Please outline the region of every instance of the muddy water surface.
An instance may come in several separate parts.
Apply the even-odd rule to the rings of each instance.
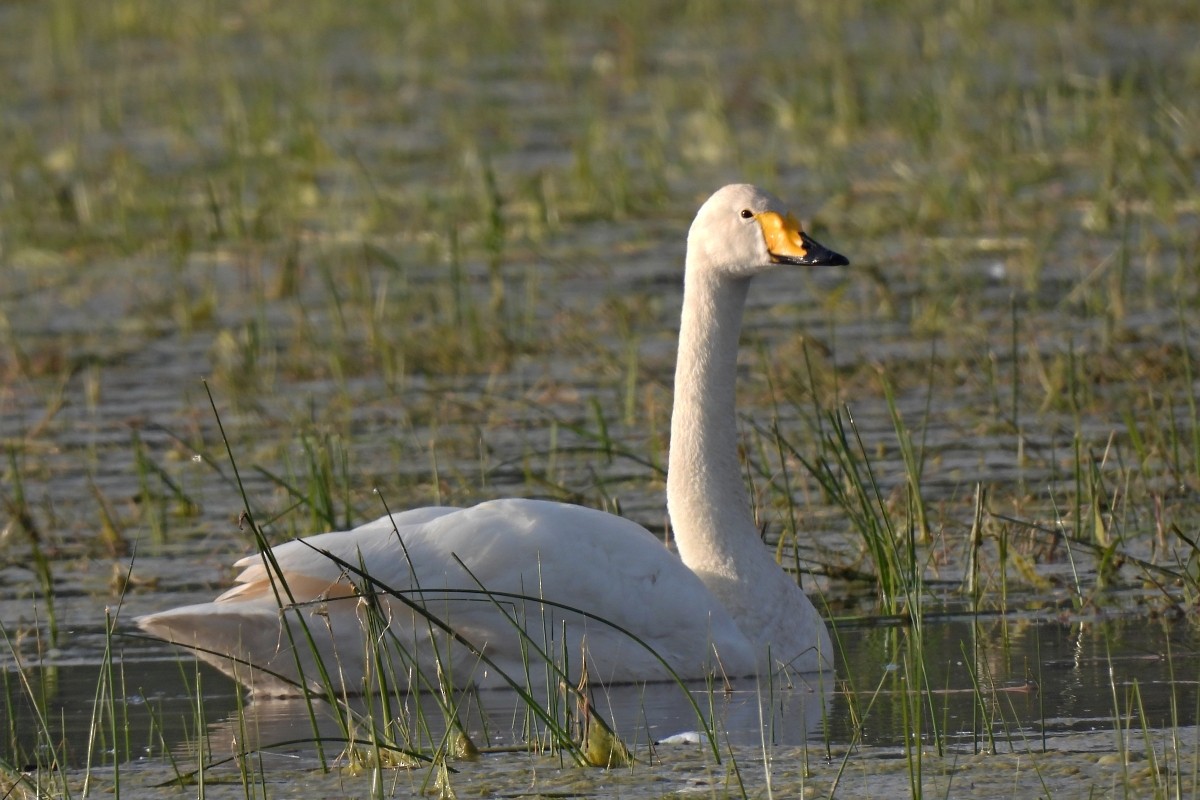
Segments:
[[[84,764],[124,765],[122,792],[149,795],[208,738],[226,748],[249,720],[264,746],[312,734],[293,703],[242,704],[231,684],[164,646],[131,637],[134,615],[212,597],[230,579],[229,563],[252,550],[230,454],[254,513],[274,540],[358,523],[392,508],[511,495],[551,497],[617,510],[663,533],[662,480],[684,232],[698,201],[728,180],[759,180],[796,204],[819,240],[850,256],[853,268],[814,276],[773,275],[753,287],[747,315],[741,391],[746,467],[766,536],[838,623],[837,683],[696,691],[722,731],[723,762],[695,744],[649,744],[696,728],[678,688],[655,687],[609,698],[611,718],[649,767],[595,774],[563,768],[558,758],[505,754],[458,766],[457,788],[655,797],[674,792],[898,796],[920,785],[940,796],[1136,794],[1169,784],[1191,797],[1199,726],[1195,630],[1198,444],[1195,392],[1200,91],[1195,8],[998,16],[967,3],[895,13],[862,3],[826,13],[808,4],[700,5],[663,15],[626,3],[599,15],[532,3],[489,14],[314,6],[306,12],[218,3],[192,15],[164,15],[134,3],[0,4],[4,85],[0,92],[0,437],[4,445],[0,546],[1,758],[52,785],[57,761],[77,785]],[[874,505],[912,555],[914,599],[887,609],[852,509],[816,476],[839,416],[850,428]],[[267,795],[371,791],[370,776],[319,772],[311,744],[271,747],[254,765]],[[528,734],[511,696],[486,695],[471,727],[479,742],[518,743]],[[964,591],[977,487],[984,488],[976,600]],[[395,792],[420,790],[431,771],[392,772]],[[918,537],[914,492],[923,497],[928,533]],[[119,725],[96,728],[97,708],[114,708]],[[114,688],[97,693],[111,646]],[[248,795],[238,779],[207,794]]]

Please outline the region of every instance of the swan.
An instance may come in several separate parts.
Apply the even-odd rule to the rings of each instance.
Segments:
[[[755,527],[738,460],[734,386],[742,312],[752,277],[778,268],[848,264],[847,259],[810,239],[775,197],[758,188],[740,183],[719,189],[700,207],[688,235],[670,440],[667,503],[678,556],[646,529],[622,517],[579,506],[531,499],[497,499],[466,508],[430,507],[395,513],[348,531],[321,534],[281,544],[238,561],[235,585],[212,601],[139,617],[137,625],[156,637],[183,645],[259,695],[287,695],[321,687],[321,667],[336,689],[349,693],[367,692],[381,677],[413,686],[418,674],[483,688],[513,685],[529,686],[586,671],[589,680],[609,684],[670,680],[664,662],[682,679],[747,676],[781,670],[812,672],[833,667],[833,650],[825,623],[796,581],[777,564]],[[539,649],[564,671],[550,674]]]

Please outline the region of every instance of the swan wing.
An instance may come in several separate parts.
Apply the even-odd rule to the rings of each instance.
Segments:
[[[368,586],[382,602],[389,638],[414,653],[433,647],[446,625],[472,645],[442,644],[438,653],[466,663],[474,682],[486,685],[504,681],[476,661],[481,650],[501,672],[526,677],[540,649],[575,673],[586,653],[589,675],[606,683],[668,679],[663,660],[684,677],[696,677],[716,669],[744,673],[752,666],[752,648],[724,608],[687,567],[647,530],[623,518],[578,506],[534,500],[498,500],[465,509],[430,508],[382,518],[349,531],[324,534],[279,545],[271,553],[283,579],[272,581],[274,569],[262,554],[240,559],[237,585],[211,603],[172,610],[138,620],[142,627],[172,640],[236,654],[239,659],[292,673],[285,647],[279,606],[290,601],[315,613],[314,640],[324,659],[332,655],[351,684],[366,670],[362,647],[362,594]],[[397,596],[416,603],[436,619],[435,625]],[[245,667],[234,677],[246,683]],[[207,658],[234,676],[218,659]]]

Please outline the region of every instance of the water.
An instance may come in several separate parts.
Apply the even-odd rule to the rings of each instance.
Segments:
[[[879,624],[839,628],[842,653],[835,683],[827,676],[798,676],[786,686],[736,682],[729,691],[693,685],[691,689],[706,717],[714,705],[723,739],[744,747],[767,741],[776,746],[899,748],[914,728],[909,716],[920,713],[923,747],[962,753],[1057,748],[1077,733],[1108,733],[1119,739],[1131,721],[1161,729],[1189,729],[1198,725],[1196,669],[1200,667],[1196,631],[1185,623],[1101,615],[1090,618],[1050,611],[975,616],[960,614],[927,618],[923,634],[927,692],[913,692],[914,664],[905,660],[906,643],[917,634],[910,626]],[[232,683],[206,666],[197,667],[160,643],[118,636],[115,699],[130,750],[121,759],[160,756],[162,748],[180,748],[207,727],[215,751],[226,752],[246,721],[251,720],[263,746],[312,738],[307,707],[298,700],[259,700],[245,707]],[[78,744],[66,752],[72,766],[81,766],[86,758],[85,737],[95,710],[92,703],[101,674],[101,666],[84,658],[50,654],[55,666],[29,669],[33,697],[45,698],[51,729]],[[598,705],[634,748],[703,729],[679,687],[670,685],[617,688],[599,694]],[[525,741],[531,720],[515,693],[496,690],[472,694],[463,716],[479,744],[510,746]],[[17,712],[3,726],[16,736],[17,752],[34,753],[39,733],[28,700],[30,690],[9,674],[7,707]],[[104,639],[102,629],[69,631],[79,653],[93,652]],[[410,718],[439,716],[433,698],[416,695],[404,700]],[[197,716],[195,686],[203,687],[203,716]],[[281,748],[313,757],[312,745]],[[324,726],[324,735],[337,735],[337,727]]]
[[[1026,10],[992,18],[984,5],[910,7],[696,4],[681,14],[630,3],[595,12],[530,3],[484,14],[374,7],[257,13],[219,2],[189,17],[115,3],[2,4],[0,202],[0,433],[5,455],[0,513],[0,660],[7,702],[0,709],[0,755],[11,764],[48,762],[30,697],[37,697],[71,781],[86,762],[106,637],[104,607],[117,615],[114,701],[122,731],[101,741],[91,761],[127,765],[126,792],[151,792],[204,731],[215,743],[251,719],[268,743],[310,735],[294,704],[241,704],[228,681],[202,667],[203,717],[196,716],[195,668],[167,647],[130,638],[132,616],[213,597],[230,579],[229,563],[253,549],[205,378],[253,507],[275,540],[372,518],[391,508],[515,495],[583,500],[663,531],[662,479],[684,231],[699,199],[728,179],[764,181],[797,205],[818,239],[851,257],[852,269],[812,276],[770,276],[750,292],[740,397],[747,466],[770,543],[786,533],[796,508],[806,583],[842,619],[837,683],[823,688],[737,687],[719,723],[751,789],[763,789],[765,747],[782,797],[810,778],[819,793],[908,794],[916,733],[933,794],[1106,791],[1148,770],[1186,782],[1198,729],[1193,609],[1197,476],[1194,450],[1197,124],[1196,12],[1188,3],[1139,12]],[[847,572],[874,570],[845,511],[763,432],[773,426],[809,460],[836,410],[852,413],[885,508],[900,530],[907,520],[908,478],[884,386],[920,448],[932,539],[917,550],[925,585],[922,632],[879,613],[874,592]],[[547,757],[501,755],[463,766],[462,787],[660,795],[669,791],[738,792],[728,769],[696,746],[662,745],[644,771],[581,777]],[[676,687],[613,696],[612,719],[635,748],[695,727]],[[331,790],[309,745],[272,749],[259,765],[272,793]],[[965,547],[977,483],[991,492],[981,554],[981,614],[964,612]],[[491,693],[475,729],[481,740],[520,741],[511,695]],[[332,488],[327,510],[295,506],[320,484]],[[339,775],[356,792],[370,778]],[[419,788],[427,771],[396,779]]]

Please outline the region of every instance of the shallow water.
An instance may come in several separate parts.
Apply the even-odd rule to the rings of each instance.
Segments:
[[[825,754],[860,748],[903,748],[907,732],[919,730],[923,749],[933,753],[1031,752],[1071,748],[1074,735],[1109,732],[1109,746],[1136,734],[1141,725],[1182,732],[1200,726],[1197,633],[1187,624],[1127,617],[1081,619],[1043,610],[998,615],[929,617],[922,632],[928,692],[912,692],[913,665],[902,661],[906,642],[917,632],[897,625],[845,626],[837,631],[842,654],[836,682],[827,675],[797,675],[785,686],[737,682],[727,690],[693,685],[690,690],[707,719],[713,713],[723,741],[736,746],[808,747]],[[161,758],[164,746],[183,752],[206,729],[211,752],[226,753],[253,728],[263,749],[315,761],[312,743],[277,747],[276,743],[312,740],[308,707],[299,700],[257,700],[246,707],[230,681],[205,666],[195,667],[164,644],[117,636],[117,713],[131,749],[120,760]],[[680,686],[650,685],[597,691],[596,704],[634,750],[702,729]],[[28,669],[33,695],[47,699],[46,716],[67,741],[89,727],[94,707],[81,699],[95,696],[101,665],[63,656],[47,658],[57,666]],[[474,692],[463,704],[463,718],[477,744],[503,747],[519,744],[541,727],[511,691]],[[38,731],[27,698],[30,691],[9,676],[9,707],[16,710],[15,735],[21,752],[34,754]],[[434,748],[439,737],[436,702],[426,694],[400,700],[408,719],[433,719],[432,741],[413,740],[415,750]],[[103,630],[71,631],[82,653],[94,650]],[[334,742],[342,735],[330,716],[320,730]],[[67,755],[74,766],[83,765],[86,753],[82,742]],[[195,687],[203,687],[203,717],[197,717]]]
[[[796,512],[806,584],[840,621],[838,682],[818,689],[767,687],[769,702],[789,703],[763,739],[759,687],[738,687],[721,722],[750,792],[765,792],[767,750],[776,793],[908,794],[915,766],[903,747],[918,732],[932,795],[1106,794],[1168,776],[1190,796],[1197,748],[1194,533],[1199,523],[1194,368],[1200,108],[1199,18],[1190,3],[1139,11],[1031,9],[993,17],[982,3],[924,7],[690,4],[685,12],[630,2],[595,11],[531,3],[479,14],[314,3],[306,12],[215,3],[188,16],[127,3],[0,4],[0,109],[0,430],[5,452],[0,517],[0,661],[7,701],[0,710],[0,754],[8,764],[48,763],[29,696],[44,700],[48,728],[75,781],[84,762],[105,646],[104,607],[117,616],[115,705],[128,729],[91,759],[126,764],[124,792],[147,793],[202,730],[215,741],[243,718],[232,685],[202,667],[203,719],[195,716],[194,668],[167,647],[129,637],[132,616],[213,597],[253,542],[237,520],[243,504],[201,375],[207,380],[252,508],[275,540],[368,520],[391,508],[515,495],[556,497],[614,509],[663,532],[662,482],[683,233],[699,199],[727,180],[760,180],[797,205],[818,239],[851,257],[852,269],[814,276],[772,275],[753,287],[747,314],[741,393],[747,466],[769,543],[784,537]],[[921,636],[848,571],[872,572],[858,531],[798,459],[815,460],[835,412],[851,413],[887,515],[901,532],[909,521],[908,479],[884,382],[920,450],[931,541],[919,545]],[[461,767],[460,788],[659,796],[672,792],[740,793],[732,772],[696,746],[662,745],[645,769],[589,775],[542,756],[493,755]],[[613,698],[612,719],[635,748],[694,727],[677,688],[654,687]],[[308,745],[263,756],[264,793],[367,791],[370,777],[318,774]],[[976,484],[989,489],[977,617],[961,590]],[[256,703],[244,710],[270,741],[309,735],[293,704]],[[490,693],[484,701],[496,741],[520,739],[510,696]],[[329,486],[328,512],[294,505]],[[928,672],[919,693],[908,691],[918,653]],[[407,791],[429,777],[416,769],[393,778]],[[247,795],[237,780],[208,794]],[[781,458],[773,427],[797,452]]]

